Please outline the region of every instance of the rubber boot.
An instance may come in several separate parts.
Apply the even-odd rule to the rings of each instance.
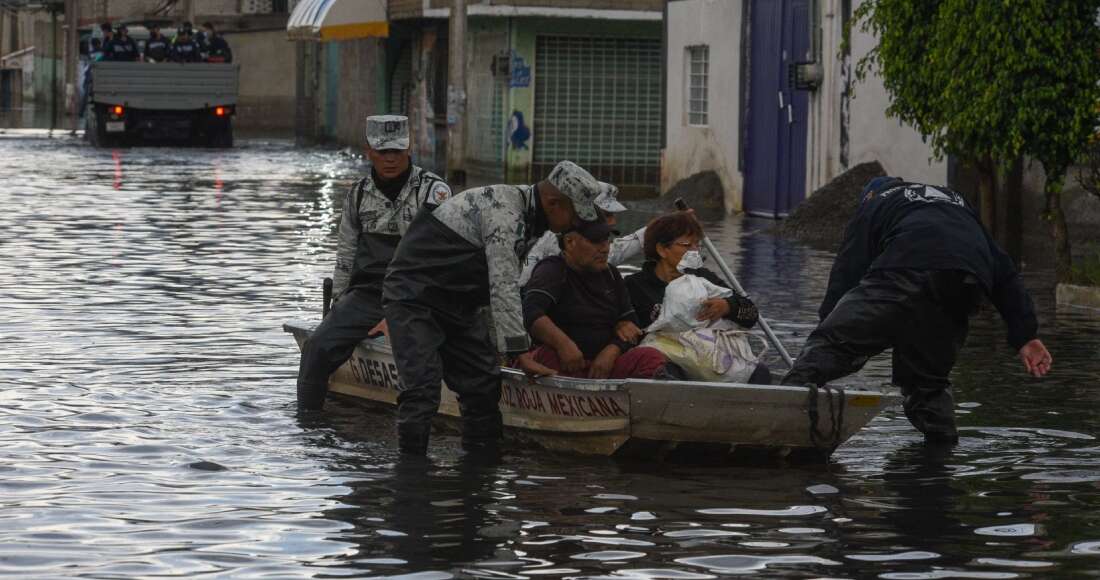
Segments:
[[[403,454],[419,456],[426,455],[430,437],[431,423],[425,424],[399,424],[398,429],[399,451]]]
[[[328,384],[311,384],[300,382],[297,385],[297,402],[299,410],[319,410],[323,408],[328,388]]]
[[[487,416],[475,418],[464,418],[462,437],[462,448],[468,452],[486,452],[491,453],[499,451],[499,443],[503,435],[502,417],[498,411]]]

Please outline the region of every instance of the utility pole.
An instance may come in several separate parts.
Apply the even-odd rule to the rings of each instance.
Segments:
[[[79,21],[79,2],[75,0],[65,0],[66,40],[65,44],[66,52],[66,75],[67,83],[66,96],[69,100],[69,110],[72,123],[71,127],[73,135],[76,132],[79,118],[79,105],[81,101],[79,97],[81,88],[78,83],[78,74],[79,50],[77,29]]]
[[[51,5],[49,9],[51,20],[50,30],[51,34],[50,60],[51,82],[51,117],[50,128],[51,132],[58,128],[59,99],[61,98],[59,94],[59,80],[58,61],[60,58],[60,54],[58,38],[58,10],[55,5]]]
[[[196,26],[194,22],[195,16],[195,9],[194,0],[183,0],[183,7],[184,19],[186,22],[190,22],[192,26]]]
[[[447,183],[456,190],[464,188],[466,183],[465,136],[466,108],[465,42],[467,17],[465,0],[454,0],[451,9],[449,27],[449,73],[447,111],[448,136],[447,145]]]

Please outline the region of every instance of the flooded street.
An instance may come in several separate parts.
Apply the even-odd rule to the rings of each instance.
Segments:
[[[327,150],[296,150],[288,141],[242,140],[230,151],[167,149],[94,150],[75,139],[18,133],[0,136],[0,336],[0,574],[32,578],[212,577],[253,578],[385,576],[515,578],[619,577],[688,580],[742,574],[798,578],[1039,578],[1096,577],[1100,557],[1100,314],[1054,310],[1049,271],[1027,273],[1041,311],[1042,336],[1056,359],[1053,373],[1043,381],[1025,377],[994,313],[980,315],[954,374],[962,440],[946,457],[929,455],[899,409],[891,409],[837,451],[826,466],[716,467],[638,464],[559,455],[513,446],[502,466],[481,466],[462,459],[456,435],[436,435],[429,463],[399,462],[391,415],[332,403],[321,416],[297,418],[294,397],[299,350],[280,326],[288,320],[320,320],[320,280],[332,272],[339,205],[348,187],[364,169],[359,158]],[[776,239],[766,231],[772,222],[734,218],[705,226],[793,355],[812,327],[831,264],[831,254]],[[889,380],[889,357],[880,357],[849,383],[875,385]],[[647,216],[632,215],[625,225],[640,225]]]

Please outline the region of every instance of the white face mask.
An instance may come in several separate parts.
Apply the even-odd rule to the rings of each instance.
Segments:
[[[682,273],[690,269],[697,269],[703,267],[703,258],[700,252],[695,250],[685,252],[677,266],[677,270]]]

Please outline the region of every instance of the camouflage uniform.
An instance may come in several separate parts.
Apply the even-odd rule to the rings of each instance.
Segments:
[[[525,260],[520,278],[520,287],[525,286],[530,279],[532,273],[538,262],[545,258],[561,254],[561,247],[558,241],[558,236],[552,232],[547,232],[537,242],[528,254]],[[644,238],[645,226],[632,233],[613,240],[611,244],[608,259],[609,265],[618,266],[641,254],[644,249]],[[600,181],[601,193],[595,201],[595,205],[602,211],[606,213],[615,214],[626,211],[626,207],[617,201],[618,189],[613,185]]]
[[[431,421],[438,409],[442,380],[458,395],[464,423],[463,442],[478,445],[501,437],[499,402],[501,387],[497,353],[518,354],[527,352],[531,344],[525,328],[518,282],[521,261],[549,225],[536,186],[495,185],[463,191],[433,210],[426,208],[416,217],[398,248],[384,283],[383,304],[403,391],[398,395],[398,432],[402,452],[421,454],[426,453]],[[597,182],[585,171],[570,162],[562,162],[547,180],[570,198],[579,217],[590,220],[597,217],[593,200],[599,192]],[[478,309],[487,303],[491,305],[496,328],[497,346],[490,342],[487,322]]]
[[[644,247],[644,235],[646,227],[643,227],[632,233],[612,240],[608,257],[608,263],[613,266],[620,266],[633,258],[642,254]],[[558,236],[552,232],[546,232],[536,243],[529,253],[524,262],[519,284],[523,286],[527,284],[536,265],[543,259],[561,254],[561,250],[558,240]]]
[[[383,319],[381,298],[383,278],[398,243],[421,207],[433,208],[450,195],[450,190],[440,177],[411,164],[404,184],[392,199],[386,196],[375,181],[374,173],[354,184],[345,198],[340,225],[334,281],[334,294],[337,300],[331,312],[315,330],[303,346],[298,381],[298,403],[305,408],[321,408],[326,394],[329,375],[349,358],[359,342],[368,337],[367,332]],[[368,118],[368,141],[375,150],[408,148],[407,123],[403,117],[377,116]]]

